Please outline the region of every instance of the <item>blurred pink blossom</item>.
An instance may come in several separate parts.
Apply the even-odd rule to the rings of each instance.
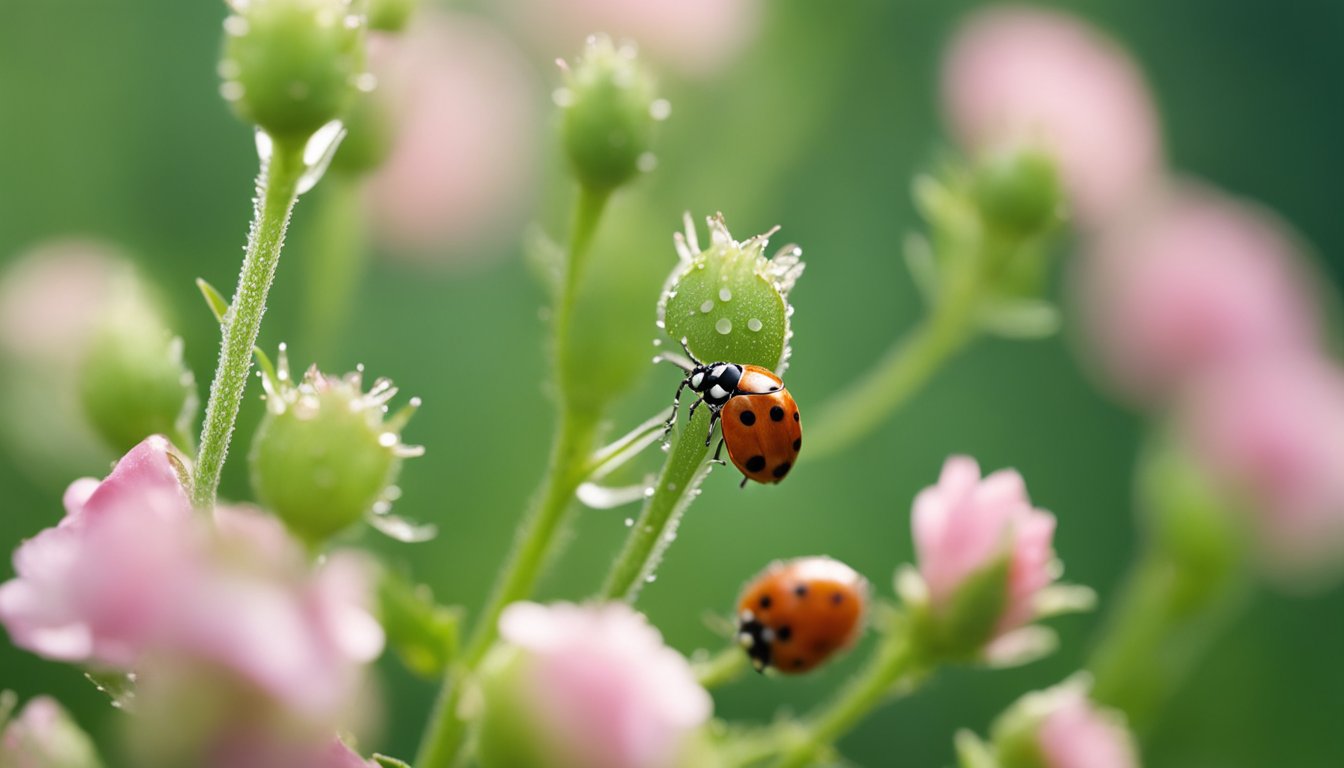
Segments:
[[[559,57],[572,55],[588,35],[599,33],[607,34],[618,40],[632,40],[640,46],[641,51],[687,75],[706,77],[722,69],[756,36],[762,13],[762,3],[758,0],[572,0],[514,0],[514,12],[532,35],[542,41],[546,55]]]
[[[1323,360],[1301,356],[1220,369],[1191,390],[1182,410],[1182,425],[1197,456],[1232,497],[1248,505],[1256,533],[1255,540],[1273,573],[1295,582],[1344,567],[1344,427],[1344,370]]]
[[[302,741],[291,743],[275,739],[273,735],[265,732],[246,736],[236,734],[206,758],[207,768],[238,768],[244,766],[248,768],[378,768],[373,760],[364,760],[338,737],[314,744]]]
[[[1266,211],[1191,184],[1177,183],[1130,223],[1103,236],[1078,264],[1078,293],[1089,340],[1088,352],[1096,358],[1103,378],[1121,395],[1140,404],[1153,405],[1169,400],[1185,383],[1207,371],[1229,365],[1307,353],[1317,345],[1318,308],[1305,265],[1287,229]]]
[[[1022,477],[1014,470],[999,470],[982,479],[978,462],[967,456],[952,456],[946,461],[937,484],[920,492],[915,499],[912,518],[914,540],[920,572],[927,587],[932,608],[936,614],[954,600],[968,580],[1008,558],[1008,574],[1004,606],[995,624],[994,637],[999,638],[1031,621],[1036,612],[1034,602],[1038,593],[1052,583],[1057,575],[1052,546],[1055,517],[1031,505]]]
[[[1089,701],[1083,686],[1066,683],[1046,693],[1051,699],[1049,709],[1037,729],[1036,736],[1046,768],[1137,768],[1140,764],[1132,737],[1117,713],[1099,710]]]
[[[675,764],[689,734],[708,720],[713,704],[683,657],[663,644],[660,634],[641,616],[623,603],[583,606],[564,603],[547,606],[531,603],[517,603],[508,607],[499,620],[503,640],[522,651],[522,699],[533,707],[553,753],[563,756],[555,763],[590,768],[658,768]]]
[[[381,652],[383,633],[368,611],[368,573],[354,555],[335,553],[315,570],[309,567],[302,547],[288,537],[279,521],[256,510],[220,508],[215,527],[192,510],[179,475],[184,466],[165,438],[154,436],[133,448],[104,480],[80,479],[65,494],[66,518],[20,546],[14,556],[16,578],[0,586],[0,619],[17,645],[49,658],[138,673],[142,680],[153,677],[156,664],[177,671],[194,666],[211,669],[210,676],[258,693],[291,716],[321,724],[344,713],[356,691],[362,666]]]
[[[393,131],[391,154],[369,180],[367,195],[377,236],[403,254],[429,258],[468,248],[514,228],[525,218],[537,181],[538,165],[536,127],[539,123],[536,76],[519,51],[490,24],[460,16],[421,12],[403,35],[377,37],[371,41],[371,63],[382,95],[391,110]]]
[[[984,151],[1022,142],[1041,143],[1056,155],[1078,221],[1089,230],[1099,228],[1134,202],[1163,169],[1157,116],[1142,75],[1130,57],[1115,43],[1079,19],[1057,12],[1023,6],[998,6],[979,11],[962,23],[950,45],[943,66],[942,95],[946,117],[956,138],[972,150]]]
[[[0,768],[101,768],[101,763],[91,740],[73,721],[62,707],[52,697],[40,696],[29,700],[19,714],[3,726],[0,736]]]

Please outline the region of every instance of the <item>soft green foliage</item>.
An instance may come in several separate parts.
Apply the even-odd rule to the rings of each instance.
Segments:
[[[652,81],[630,46],[618,46],[604,35],[589,40],[582,55],[568,71],[561,123],[562,142],[572,170],[581,184],[595,190],[611,190],[627,182],[639,171],[640,157],[650,150],[655,117],[652,111],[656,99]]]
[[[1003,231],[1008,236],[1026,239],[1046,232],[1058,224],[1063,206],[1063,192],[1056,163],[1048,153],[1035,147],[1027,146],[1001,150],[989,154],[978,163],[974,171],[974,195],[987,227]]]
[[[305,138],[327,122],[341,117],[354,97],[359,76],[364,73],[364,29],[361,17],[353,14],[344,0],[247,0],[225,23],[225,42],[220,68],[224,81],[221,91],[244,120],[255,124],[276,138]]]
[[[373,30],[393,32],[401,31],[410,19],[419,4],[419,0],[367,0],[367,21],[369,29]]]
[[[406,666],[417,674],[430,678],[440,675],[455,656],[458,648],[461,617],[461,610],[438,605],[428,587],[411,583],[406,577],[390,569],[385,569],[379,581],[378,592],[379,618],[387,638],[388,645],[393,648]]]
[[[183,450],[191,449],[189,434],[199,406],[195,379],[183,361],[183,341],[168,330],[150,300],[130,275],[126,275],[113,286],[112,299],[89,345],[80,373],[80,396],[85,414],[109,446],[120,455],[151,434],[165,434]]]

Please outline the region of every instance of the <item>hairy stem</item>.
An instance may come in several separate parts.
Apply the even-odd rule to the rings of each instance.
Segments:
[[[547,472],[520,529],[511,554],[496,579],[492,595],[476,623],[461,662],[448,669],[414,764],[419,768],[446,768],[454,763],[463,743],[467,724],[458,714],[463,678],[474,672],[498,637],[498,619],[508,604],[529,597],[558,540],[579,483],[583,481],[588,463],[596,443],[598,415],[576,408],[571,393],[565,390],[566,372],[578,362],[573,359],[570,327],[577,291],[590,246],[609,194],[581,188],[575,207],[566,271],[556,297],[552,324],[555,377],[559,390],[557,428]]]
[[[270,159],[264,162],[258,181],[254,215],[237,288],[222,325],[222,341],[219,361],[209,395],[192,484],[193,503],[200,509],[213,508],[224,463],[251,367],[253,351],[266,307],[267,296],[274,277],[290,215],[297,197],[298,182],[305,169],[303,161],[303,143],[275,141]]]

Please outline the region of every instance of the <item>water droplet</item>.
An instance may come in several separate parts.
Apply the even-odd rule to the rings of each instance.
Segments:
[[[232,59],[222,59],[217,66],[217,73],[222,79],[229,80],[235,80],[241,73],[241,68],[237,61]]]
[[[656,338],[652,340],[652,342],[653,346],[658,347],[662,345],[662,340]]]
[[[644,493],[645,498],[651,498],[655,493],[655,489],[652,486],[645,488]]]
[[[658,163],[657,156],[651,152],[644,152],[639,155],[636,165],[639,171],[646,173],[651,172],[656,169]]]
[[[665,329],[665,322],[662,320],[656,320],[655,325],[659,330]]]
[[[707,300],[699,306],[702,313],[708,313],[712,311],[714,307],[714,302],[711,300]]]
[[[748,329],[753,332],[758,332],[762,330],[763,324],[761,320],[757,318],[750,318],[747,324]]]
[[[666,120],[671,115],[671,105],[669,101],[665,99],[656,99],[650,105],[649,111],[652,118],[658,121]]]
[[[732,331],[733,325],[731,319],[724,317],[718,320],[715,325],[715,330],[722,335],[727,335]]]
[[[361,26],[361,18],[356,15],[349,15],[345,17],[344,22],[345,27],[352,30],[357,29]]]
[[[395,446],[399,439],[397,434],[390,432],[385,432],[379,435],[378,442],[380,446],[387,448]]]
[[[651,574],[645,577],[645,583],[651,583],[655,582],[657,577],[656,574]]]
[[[245,94],[245,88],[241,83],[234,81],[227,81],[220,84],[219,91],[221,97],[230,102],[234,102],[240,100]]]
[[[226,18],[223,23],[224,29],[230,36],[241,37],[248,33],[250,26],[246,18],[235,15],[231,15]]]
[[[358,75],[353,80],[355,88],[361,92],[366,93],[373,92],[376,88],[378,83],[377,78],[374,74],[366,72]]]
[[[729,302],[732,298],[732,294],[731,290],[727,287],[722,287],[719,292],[719,297],[722,302]]]
[[[633,527],[634,523],[634,519],[628,517],[624,519],[624,524],[626,528]]]
[[[670,442],[663,442],[660,447],[663,452],[666,453],[670,451]]]

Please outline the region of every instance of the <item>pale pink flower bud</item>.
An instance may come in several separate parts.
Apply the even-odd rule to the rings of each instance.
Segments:
[[[0,730],[0,768],[101,768],[102,764],[92,742],[56,701],[45,695],[30,700],[19,713]],[[3,696],[0,696],[0,706],[4,706]]]
[[[1140,764],[1133,739],[1118,713],[1098,709],[1088,698],[1083,686],[1067,684],[1052,690],[1048,710],[1037,728],[1036,737],[1046,768],[1137,768]]]
[[[624,603],[584,606],[562,603],[549,606],[519,602],[506,609],[500,620],[501,637],[517,654],[493,686],[487,683],[488,717],[517,717],[529,721],[537,742],[527,757],[520,757],[512,745],[483,744],[483,764],[519,766],[518,759],[534,761],[535,765],[595,768],[661,768],[677,765],[693,732],[708,720],[713,706],[708,694],[700,687],[686,659],[664,645],[660,633]]]
[[[912,525],[919,570],[926,588],[929,607],[936,623],[945,619],[959,625],[945,628],[952,634],[970,633],[976,635],[945,638],[962,650],[980,648],[997,639],[1009,640],[1011,632],[1036,618],[1038,594],[1054,581],[1059,572],[1051,544],[1056,521],[1052,514],[1033,507],[1020,474],[1012,470],[999,470],[982,479],[978,464],[971,457],[955,456],[947,459],[937,484],[920,492],[914,502]],[[994,611],[993,615],[969,616],[957,606],[971,603]]]
[[[1266,211],[1193,184],[1173,185],[1127,226],[1105,234],[1078,265],[1078,300],[1088,332],[1089,350],[1109,387],[1133,402],[1150,405],[1168,401],[1183,385],[1206,372],[1234,364],[1302,354],[1317,343],[1318,308],[1307,271],[1290,232]]]
[[[381,95],[391,111],[393,132],[391,153],[369,181],[367,196],[377,236],[403,255],[442,258],[445,252],[459,252],[510,231],[526,218],[538,169],[537,80],[519,51],[497,30],[482,21],[428,12],[419,14],[403,34],[372,39],[370,57]]]
[[[1097,228],[1126,208],[1160,172],[1162,161],[1156,114],[1142,75],[1127,54],[1112,41],[1080,20],[1058,12],[1005,5],[980,11],[965,21],[950,44],[944,63],[942,88],[944,108],[952,131],[965,146],[979,152],[1022,143],[1039,143],[1051,150],[1059,164],[1078,220],[1089,228]]]
[[[688,75],[706,77],[722,69],[753,40],[760,25],[762,3],[758,0],[598,0],[514,0],[515,13],[552,56],[566,54],[588,35],[598,33],[637,43],[643,53]]]
[[[1227,496],[1245,505],[1255,532],[1254,541],[1274,574],[1293,583],[1339,571],[1344,564],[1344,422],[1344,371],[1334,364],[1305,356],[1221,369],[1193,388],[1182,412],[1182,423],[1192,450]]]

